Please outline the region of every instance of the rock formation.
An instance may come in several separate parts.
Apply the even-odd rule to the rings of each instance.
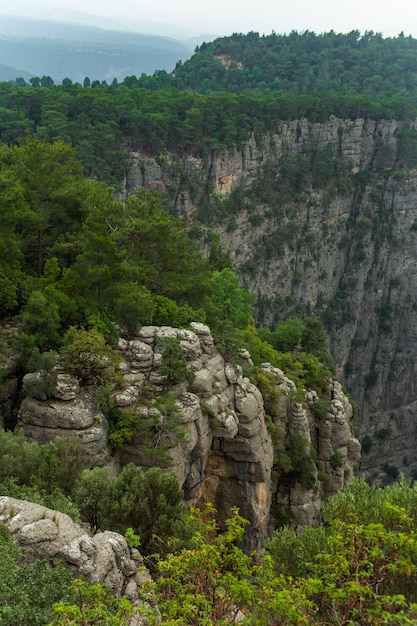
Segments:
[[[340,384],[334,380],[330,382],[331,399],[323,414],[318,414],[315,407],[319,400],[316,392],[306,393],[306,406],[291,398],[296,386],[280,370],[264,363],[261,371],[276,377],[276,387],[280,395],[281,410],[278,419],[274,419],[274,424],[283,442],[287,441],[289,451],[291,456],[291,446],[297,446],[296,438],[299,434],[298,445],[304,441],[304,450],[305,462],[298,457],[299,475],[293,477],[289,483],[284,477],[274,481],[273,500],[280,520],[289,523],[297,530],[317,524],[321,521],[321,514],[323,501],[343,488],[350,481],[357,469],[361,456],[361,445],[353,434],[352,421],[352,407]],[[280,465],[279,452],[274,463]],[[291,468],[297,472],[297,467]]]
[[[202,181],[217,194],[226,195],[239,187],[254,192],[248,205],[221,222],[210,222],[209,229],[218,231],[223,251],[228,251],[243,283],[257,298],[257,323],[270,324],[287,315],[320,314],[324,316],[329,334],[331,351],[335,358],[339,376],[358,405],[360,436],[365,444],[361,469],[370,477],[386,482],[402,472],[409,477],[417,476],[416,432],[414,427],[417,403],[415,350],[417,329],[415,296],[417,292],[417,172],[407,167],[410,156],[415,155],[415,135],[417,120],[407,123],[393,120],[337,119],[331,115],[327,123],[311,123],[305,120],[282,122],[275,133],[257,140],[252,136],[239,150],[212,153],[205,161],[192,157],[180,160],[170,155],[153,159],[136,153],[132,155],[132,166],[126,180],[126,195],[142,186],[149,187],[151,180],[161,180],[175,205],[192,223],[198,212],[195,189],[191,192],[187,181]],[[280,169],[284,158],[304,155],[309,163],[320,150],[324,171],[341,169],[344,175],[336,181],[336,173],[324,186],[315,184],[312,176],[307,176],[296,194],[288,197],[277,195],[257,200],[256,187],[278,188],[284,175]]]
[[[26,560],[44,559],[49,560],[56,558],[62,559],[73,573],[75,577],[86,577],[91,583],[99,583],[110,588],[115,595],[124,595],[133,603],[139,602],[139,588],[143,581],[150,578],[143,566],[142,558],[137,550],[129,548],[125,538],[118,533],[107,531],[90,536],[66,515],[33,503],[2,496],[0,500],[0,522],[9,529],[11,537],[21,550]]]
[[[15,431],[24,433],[26,438],[41,444],[53,441],[56,437],[78,436],[81,442],[86,466],[92,467],[105,465],[109,464],[111,451],[108,441],[108,424],[103,414],[98,407],[90,390],[81,389],[77,380],[66,374],[57,374],[57,389],[53,398],[36,397],[26,396],[19,407],[18,420]],[[25,378],[37,375],[28,373]]]
[[[107,421],[93,399],[92,388],[79,386],[77,381],[65,374],[59,374],[56,396],[49,399],[26,397],[20,406],[16,428],[30,440],[46,442],[55,438],[78,434],[83,444],[86,463],[89,467],[111,463],[115,468],[131,462],[144,468],[159,464],[165,471],[175,471],[189,504],[198,504],[208,500],[215,503],[221,524],[228,517],[231,507],[237,506],[243,516],[251,522],[245,544],[248,550],[258,547],[269,530],[271,501],[290,510],[297,527],[319,522],[322,498],[341,488],[352,475],[354,464],[359,461],[360,447],[352,433],[352,409],[338,382],[332,382],[332,400],[325,418],[319,423],[311,410],[293,402],[290,395],[296,386],[279,371],[265,363],[264,369],[275,377],[281,399],[279,425],[284,442],[295,431],[300,432],[308,445],[308,450],[317,449],[317,462],[313,468],[314,479],[306,490],[295,484],[284,487],[271,481],[271,471],[274,463],[272,439],[266,423],[263,398],[258,388],[242,375],[241,368],[226,362],[217,350],[208,326],[193,322],[190,330],[151,326],[141,327],[134,338],[119,340],[122,381],[112,392],[115,406],[121,411],[133,410],[140,416],[141,426],[132,439],[111,454],[107,439]],[[164,339],[173,339],[179,342],[188,369],[195,374],[189,389],[186,383],[168,379],[159,369],[164,357]],[[337,468],[331,467],[331,460],[337,452],[339,461]],[[314,405],[317,396],[310,392],[307,403]],[[167,392],[171,392],[171,406],[166,410]],[[174,427],[168,418],[173,410],[176,422]],[[153,436],[145,442],[145,432]],[[249,360],[247,353],[242,356]]]

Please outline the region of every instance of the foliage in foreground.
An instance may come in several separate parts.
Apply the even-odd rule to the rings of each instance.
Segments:
[[[47,623],[51,617],[50,608],[52,603],[69,598],[67,588],[70,583],[71,575],[61,562],[38,561],[34,563],[22,563],[19,552],[8,535],[7,528],[0,524],[0,623],[4,626],[40,626]]]
[[[124,597],[112,597],[110,590],[99,584],[89,585],[80,579],[75,579],[70,587],[73,598],[73,602],[63,601],[55,604],[52,608],[52,621],[48,626],[128,626],[135,609],[131,603]]]
[[[143,586],[143,600],[150,602],[139,609],[149,619],[149,624],[209,626],[239,623],[247,626],[295,625],[319,625],[350,626],[415,624],[417,617],[417,487],[403,481],[384,489],[369,486],[362,480],[356,480],[345,491],[331,498],[325,508],[325,524],[296,536],[287,528],[279,531],[267,542],[265,554],[245,555],[239,546],[247,524],[235,508],[222,533],[214,520],[215,512],[210,504],[204,511],[193,510],[188,521],[193,533],[191,540],[181,550],[158,557],[156,581]],[[0,527],[0,611],[2,624],[25,624],[64,626],[92,625],[103,626],[120,626],[127,623],[134,610],[126,598],[114,599],[99,585],[90,585],[82,581],[74,581],[67,593],[68,575],[61,565],[44,563],[21,564],[18,550],[14,548],[4,527]]]
[[[365,481],[357,480],[348,489],[330,500],[325,513],[328,525],[308,530],[298,538],[289,529],[279,530],[267,544],[267,554],[248,556],[239,547],[246,524],[235,508],[222,533],[214,521],[215,510],[209,505],[204,511],[193,510],[189,518],[194,530],[190,545],[179,552],[158,559],[159,578],[144,588],[143,599],[153,601],[140,611],[146,614],[149,624],[209,626],[239,623],[253,626],[326,624],[339,626],[413,624],[417,618],[416,592],[417,572],[417,534],[415,528],[417,512],[417,488],[404,482],[384,490],[366,485]],[[86,613],[101,616],[106,604],[101,589],[89,590],[79,585],[80,595],[78,606],[84,606]],[[61,617],[57,624],[83,624],[76,607],[61,602],[59,609]],[[98,621],[97,624],[120,624],[118,609],[113,608],[114,621]],[[156,603],[158,610],[150,608]]]
[[[417,617],[416,591],[417,575],[417,534],[415,528],[417,513],[417,488],[404,482],[385,491],[357,479],[345,492],[330,499],[326,512],[327,526],[310,529],[298,538],[287,529],[280,531],[269,541],[267,554],[253,559],[242,552],[238,546],[246,525],[235,509],[224,533],[220,534],[210,515],[214,510],[192,513],[192,520],[197,526],[191,547],[159,561],[160,577],[153,588],[164,624],[232,624],[238,614],[241,624],[259,625],[278,624],[332,624],[340,626],[374,624],[413,624]],[[156,624],[158,618],[155,614],[150,621]],[[364,500],[367,496],[370,502],[364,507]]]

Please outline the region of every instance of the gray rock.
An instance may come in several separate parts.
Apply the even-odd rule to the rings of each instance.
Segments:
[[[209,370],[205,369],[200,370],[195,372],[195,376],[194,380],[192,384],[192,390],[199,395],[203,397],[207,397],[212,395],[212,389],[213,377]]]
[[[50,442],[59,437],[79,436],[81,442],[85,464],[90,467],[106,465],[110,460],[111,451],[108,442],[108,424],[102,412],[98,410],[92,398],[87,394],[78,394],[74,400],[61,400],[55,399],[42,402],[33,398],[28,397],[23,400],[18,413],[18,419],[15,431],[24,434],[27,439],[42,444]]]
[[[6,525],[14,542],[20,547],[27,560],[60,558],[64,560],[75,576],[86,577],[91,583],[99,583],[110,588],[115,595],[123,595],[127,590],[129,599],[133,602],[138,602],[140,586],[144,579],[143,570],[140,576],[136,570],[143,563],[138,551],[132,552],[123,536],[113,532],[107,531],[90,536],[66,515],[36,504],[3,496],[0,500],[0,522]],[[148,574],[145,579],[151,580]]]
[[[217,414],[217,424],[213,432],[213,436],[224,439],[231,440],[238,434],[239,430],[239,424],[238,419],[235,413],[231,411],[227,412]]]
[[[88,395],[84,394],[79,396],[73,401],[58,402],[57,398],[44,402],[29,397],[24,399],[19,410],[18,423],[27,424],[54,429],[60,429],[81,430],[91,427],[94,422],[97,418],[98,411],[96,405]]]
[[[54,394],[54,398],[65,401],[75,400],[80,391],[80,386],[78,380],[73,376],[67,374],[59,373],[56,380],[56,390]]]

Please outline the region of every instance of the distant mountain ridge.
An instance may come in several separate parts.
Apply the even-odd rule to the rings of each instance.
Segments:
[[[170,38],[161,36],[103,29],[85,25],[2,16],[0,20],[0,80],[12,80],[19,76],[26,78],[30,76],[51,76],[55,82],[61,82],[65,77],[80,83],[87,76],[94,80],[111,82],[114,78],[121,80],[130,75],[152,74],[157,70],[172,71],[178,61],[184,61],[190,57],[192,52],[189,45]],[[16,75],[11,76],[11,72],[14,68],[18,68]]]
[[[32,74],[23,70],[12,67],[8,65],[0,64],[0,81],[12,81],[19,77],[24,78],[27,82],[31,78]]]

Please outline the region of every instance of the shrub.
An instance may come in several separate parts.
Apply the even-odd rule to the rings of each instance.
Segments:
[[[94,382],[99,383],[109,375],[106,376],[105,371],[114,370],[118,365],[120,361],[120,355],[109,346],[106,343],[104,336],[97,329],[86,330],[82,328],[78,329],[71,327],[64,336],[64,342],[60,352],[60,356],[66,370],[84,381],[93,376]]]
[[[343,467],[344,463],[344,459],[342,455],[338,452],[335,452],[330,459],[330,466],[334,469],[340,468]]]
[[[79,579],[75,579],[69,587],[71,598],[55,603],[52,608],[52,620],[48,626],[85,626],[89,625],[100,626],[122,626],[136,622],[134,614],[137,610],[125,596],[114,597],[109,589],[98,583],[91,585]]]
[[[71,495],[74,486],[82,469],[82,458],[81,445],[79,439],[75,437],[65,438],[58,438],[53,442],[39,446],[36,442],[28,443],[22,435],[0,430],[0,482],[2,486],[4,495],[31,500],[66,513],[73,517],[77,517],[78,513],[66,496]]]
[[[279,418],[281,414],[280,399],[280,394],[277,388],[277,383],[278,381],[277,376],[267,372],[260,372],[256,377],[256,384],[261,392],[264,402],[265,412],[271,417],[273,421]]]
[[[109,443],[114,448],[118,448],[122,447],[124,443],[131,441],[134,435],[138,432],[141,423],[141,419],[138,413],[132,409],[119,410],[114,408],[110,412],[110,424]]]
[[[0,623],[4,626],[43,626],[50,623],[51,615],[50,608],[53,603],[68,598],[67,589],[71,579],[71,574],[61,561],[48,562],[43,560],[30,563],[21,562],[19,551],[10,539],[7,529],[4,525],[0,524]]]
[[[154,296],[155,310],[153,318],[153,323],[160,326],[169,326],[182,328],[188,326],[193,321],[205,322],[205,314],[202,309],[196,310],[191,307],[187,304],[179,305],[171,299],[160,295]]]
[[[118,290],[118,295],[114,303],[114,308],[117,322],[127,329],[128,333],[133,334],[137,331],[138,326],[151,323],[156,309],[156,302],[150,291],[146,287],[135,282],[129,282],[121,285]]]
[[[74,498],[79,508],[83,520],[89,524],[93,532],[97,531],[104,528],[104,522],[108,515],[110,491],[110,477],[107,467],[96,467],[92,469],[85,469],[80,476],[75,487],[74,494]]]
[[[189,385],[193,382],[195,375],[187,366],[187,362],[182,351],[180,342],[177,338],[157,337],[156,340],[156,345],[162,352],[162,362],[156,370],[159,374],[166,377],[168,384],[173,384],[185,382]]]
[[[397,467],[388,463],[384,463],[383,468],[384,472],[391,478],[395,480],[399,475],[399,471],[398,467]]]
[[[329,409],[331,405],[331,400],[327,397],[321,397],[316,400],[314,404],[309,407],[311,411],[316,418],[320,420],[326,419]]]
[[[141,433],[141,448],[154,462],[165,463],[169,460],[169,449],[175,447],[186,440],[186,435],[184,430],[181,425],[181,415],[177,403],[177,396],[172,392],[160,393],[154,406],[157,411],[151,412],[148,417],[141,418],[139,429]]]
[[[141,548],[141,553],[146,556],[160,550],[169,538],[181,536],[184,532],[184,527],[186,510],[183,504],[183,493],[179,485],[176,475],[172,473],[163,473],[160,468],[154,467],[145,472],[139,467],[130,464],[125,466],[117,477],[110,481],[108,508],[105,514],[105,527],[119,532],[123,534],[130,528],[140,538]]]
[[[60,337],[59,333],[60,321],[58,306],[55,302],[49,302],[42,292],[38,291],[33,291],[30,295],[21,317],[21,324],[19,330],[18,337],[15,343],[16,350],[21,353],[21,360],[24,365],[29,358],[36,347],[41,352],[56,348],[60,343]]]
[[[388,426],[389,427],[382,427],[376,430],[375,432],[375,436],[379,439],[383,441],[389,438],[392,433],[392,429]]]

